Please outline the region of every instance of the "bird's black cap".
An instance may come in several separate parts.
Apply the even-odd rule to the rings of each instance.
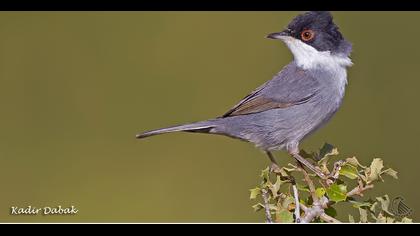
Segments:
[[[351,50],[351,46],[344,38],[340,32],[338,26],[333,22],[333,18],[330,12],[326,11],[309,11],[295,17],[288,25],[284,31],[277,33],[273,33],[267,36],[269,38],[278,38],[281,36],[290,36],[303,42],[313,47],[319,51],[330,51],[333,53],[338,53],[349,54]]]

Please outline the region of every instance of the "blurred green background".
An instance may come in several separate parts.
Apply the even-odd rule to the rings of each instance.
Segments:
[[[283,29],[297,12],[2,12],[0,16],[0,221],[5,222],[210,222],[263,222],[263,213],[254,213],[248,190],[258,184],[260,171],[269,164],[266,156],[250,144],[220,136],[180,133],[159,136],[144,140],[135,140],[134,135],[140,131],[210,118],[221,115],[253,89],[269,79],[293,58],[282,42],[264,39],[265,35]],[[328,125],[306,140],[301,147],[314,152],[326,141],[338,146],[343,158],[355,155],[366,164],[374,157],[382,157],[386,165],[398,170],[400,179],[380,184],[367,196],[388,194],[392,197],[403,196],[406,204],[414,210],[413,219],[420,221],[418,143],[420,112],[418,108],[420,79],[419,75],[420,59],[420,12],[332,12],[344,35],[354,46],[352,57],[354,65],[349,72],[349,85],[342,108]],[[14,216],[9,214],[11,206],[74,206],[80,210],[76,216]],[[283,165],[292,160],[286,153],[278,152],[277,157]],[[339,213],[339,219],[347,220],[347,213],[358,213],[350,208]]]

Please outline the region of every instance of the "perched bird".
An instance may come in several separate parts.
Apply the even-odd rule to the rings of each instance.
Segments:
[[[299,142],[329,121],[341,105],[347,82],[347,67],[352,65],[350,57],[352,46],[343,37],[329,12],[306,12],[295,17],[283,31],[270,34],[266,38],[282,40],[293,54],[294,60],[283,68],[272,80],[268,81],[253,91],[222,116],[214,119],[154,130],[138,134],[136,138],[143,138],[159,134],[181,131],[224,135],[253,143],[259,148],[266,152],[272,162],[276,163],[271,151],[276,150],[285,150],[303,164],[322,178],[326,177],[321,171],[304,158],[299,155]]]

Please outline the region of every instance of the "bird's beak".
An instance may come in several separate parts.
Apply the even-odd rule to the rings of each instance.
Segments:
[[[291,37],[291,31],[290,29],[286,29],[286,30],[280,32],[272,33],[266,36],[266,38],[273,39],[279,39],[283,40],[287,38]]]

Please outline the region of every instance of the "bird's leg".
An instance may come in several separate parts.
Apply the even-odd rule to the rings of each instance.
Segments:
[[[317,175],[322,179],[326,180],[328,178],[321,170],[317,168],[307,160],[299,154],[299,150],[298,145],[297,143],[292,143],[288,145],[287,146],[287,150],[291,156],[292,156],[299,162],[305,166]]]
[[[308,161],[297,153],[290,153],[295,159],[312,171],[322,179],[327,179],[326,175],[323,173]]]
[[[266,153],[269,158],[271,162],[270,169],[271,172],[277,172],[275,171],[280,170],[280,168],[275,158],[271,152],[270,151],[266,151]]]

